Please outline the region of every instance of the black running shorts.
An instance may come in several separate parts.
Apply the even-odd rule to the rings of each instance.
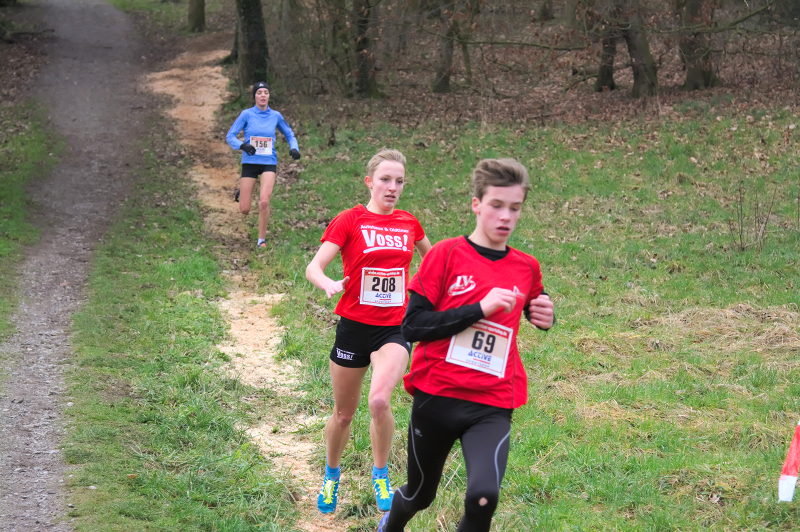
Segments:
[[[277,165],[265,164],[242,163],[241,173],[241,177],[246,178],[258,178],[262,173],[267,172],[276,172]]]
[[[389,343],[396,343],[402,346],[410,353],[411,345],[402,337],[400,325],[392,326],[386,326],[368,325],[342,317],[337,325],[335,342],[330,354],[330,359],[336,364],[344,367],[361,368],[369,366],[371,353],[378,350],[383,346]]]

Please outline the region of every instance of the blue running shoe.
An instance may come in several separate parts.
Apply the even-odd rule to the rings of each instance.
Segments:
[[[319,494],[317,503],[319,511],[326,514],[334,512],[337,506],[338,498],[339,479],[330,478],[326,474]]]
[[[376,502],[379,510],[383,512],[388,512],[391,508],[394,492],[389,481],[388,477],[382,476],[384,477],[373,477],[373,486],[375,493]]]
[[[377,532],[385,532],[388,523],[390,512],[386,511],[388,512],[383,513],[382,517],[379,522],[377,530]]]

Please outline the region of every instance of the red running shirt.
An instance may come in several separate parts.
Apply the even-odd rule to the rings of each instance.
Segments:
[[[407,288],[410,264],[413,257],[415,243],[426,236],[418,220],[409,212],[397,209],[390,215],[374,214],[361,204],[338,214],[327,227],[321,238],[322,242],[328,241],[339,246],[341,251],[344,275],[350,278],[334,312],[343,317],[369,325],[401,325],[407,303]]]
[[[420,341],[414,349],[409,373],[404,376],[404,387],[412,395],[418,390],[434,395],[466,400],[502,408],[517,408],[527,402],[527,376],[517,348],[517,336],[522,312],[527,304],[542,293],[543,287],[539,262],[533,257],[511,247],[504,258],[494,261],[482,256],[462,236],[438,242],[425,257],[419,270],[410,283],[409,289],[426,298],[434,305],[434,310],[441,311],[479,302],[494,286],[518,292],[517,303],[511,312],[500,311],[477,322],[458,334],[447,338],[429,341]]]

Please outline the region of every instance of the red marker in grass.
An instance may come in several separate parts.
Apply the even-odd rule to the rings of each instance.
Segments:
[[[798,469],[800,466],[800,422],[798,422],[782,469],[778,484],[778,497],[780,502],[791,502],[793,499],[795,488],[798,478]]]

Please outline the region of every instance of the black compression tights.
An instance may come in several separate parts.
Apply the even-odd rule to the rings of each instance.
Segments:
[[[457,528],[458,532],[471,532],[488,531],[498,502],[500,487],[507,463],[512,409],[499,408],[463,400],[434,396],[417,392],[414,399],[408,434],[408,483],[396,490],[386,531],[402,531],[405,524],[419,511],[429,506],[434,500],[445,462],[455,441],[460,439],[467,472],[467,489],[464,504],[465,512]]]

